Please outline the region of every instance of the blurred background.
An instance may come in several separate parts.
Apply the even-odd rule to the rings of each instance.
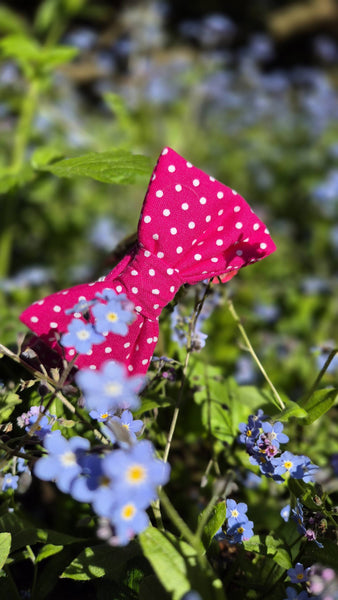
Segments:
[[[30,302],[59,289],[98,277],[111,269],[110,255],[116,244],[135,231],[149,177],[140,178],[135,185],[110,185],[87,178],[63,179],[42,171],[43,164],[52,159],[122,148],[149,157],[152,166],[165,144],[243,195],[268,226],[278,251],[266,260],[240,272],[226,287],[275,385],[295,399],[307,389],[333,347],[337,346],[338,180],[338,3],[334,0],[242,0],[102,1],[71,0],[11,1],[0,4],[0,306],[1,342],[13,346],[18,333],[24,330],[17,317]],[[225,375],[233,373],[239,383],[260,383],[258,371],[238,343],[238,336],[220,293],[215,294],[217,309],[203,330],[210,336],[202,351],[211,363],[223,365]],[[37,87],[32,46],[47,49],[66,46],[78,50],[72,61],[41,68]],[[157,354],[176,353],[164,327]],[[337,357],[324,375],[328,384],[337,377]]]

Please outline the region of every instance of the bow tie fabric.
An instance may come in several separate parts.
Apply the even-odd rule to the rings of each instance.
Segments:
[[[255,262],[267,256],[275,250],[275,246],[264,223],[257,217],[243,198],[236,192],[194,166],[169,147],[162,151],[152,175],[144,201],[138,227],[138,240],[132,251],[106,276],[95,282],[75,286],[53,294],[36,302],[25,310],[20,318],[41,340],[68,360],[73,360],[76,353],[74,348],[61,348],[59,344],[60,337],[67,332],[70,322],[75,318],[88,323],[81,312],[68,313],[78,303],[88,302],[91,323],[95,324],[95,317],[90,306],[91,301],[106,290],[112,290],[118,295],[124,294],[134,305],[135,318],[129,326],[126,336],[106,331],[102,343],[93,345],[88,352],[77,357],[75,363],[78,368],[99,369],[102,364],[109,360],[115,360],[125,365],[130,375],[146,373],[158,338],[158,319],[163,307],[171,301],[182,284],[194,284],[203,280],[235,272],[242,267]]]

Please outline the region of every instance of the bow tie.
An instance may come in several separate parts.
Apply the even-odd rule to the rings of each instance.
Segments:
[[[78,368],[98,369],[106,360],[115,360],[125,364],[130,374],[143,374],[147,371],[158,337],[158,319],[163,307],[171,301],[182,284],[194,284],[202,280],[233,273],[242,267],[266,257],[275,250],[275,246],[265,226],[239,194],[194,166],[170,148],[166,148],[162,151],[152,175],[144,201],[138,227],[138,240],[134,248],[108,275],[93,283],[78,285],[53,294],[34,303],[21,314],[21,319],[45,344],[61,353],[65,352],[66,360],[71,361],[77,352],[72,348],[61,349],[59,343],[60,335],[65,334],[74,317],[86,322],[82,313],[68,314],[78,302],[89,302],[109,288],[119,295],[124,293],[134,306],[135,318],[129,326],[127,336],[106,332],[102,343],[96,344],[85,354],[80,354],[75,362]],[[89,307],[90,321],[95,325],[95,318]]]

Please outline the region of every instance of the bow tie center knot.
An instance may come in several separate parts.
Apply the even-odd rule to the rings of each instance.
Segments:
[[[120,280],[126,290],[128,296],[133,302],[135,306],[135,310],[149,319],[154,320],[160,315],[161,311],[173,298],[183,283],[178,270],[165,263],[163,259],[164,254],[160,252],[156,255],[144,248],[140,248],[136,255],[116,280]]]

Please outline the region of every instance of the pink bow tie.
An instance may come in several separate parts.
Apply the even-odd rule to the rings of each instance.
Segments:
[[[98,369],[106,360],[116,360],[125,364],[130,374],[142,374],[147,371],[158,337],[158,319],[163,307],[170,302],[181,285],[185,283],[194,284],[202,280],[229,273],[265,257],[275,250],[275,246],[266,228],[241,196],[194,166],[170,148],[165,148],[160,156],[151,178],[144,202],[138,226],[138,241],[133,250],[108,275],[97,282],[79,285],[53,294],[33,304],[22,313],[21,320],[49,346],[60,353],[61,349],[55,337],[55,333],[64,334],[74,317],[84,320],[81,313],[69,314],[65,312],[81,301],[91,300],[108,288],[114,290],[118,294],[125,293],[135,306],[136,317],[129,328],[126,336],[109,333],[105,334],[103,343],[93,346],[89,352],[78,356],[75,364],[80,368]],[[66,348],[66,358],[69,362],[75,355],[74,348]],[[90,320],[95,323],[94,315]]]

